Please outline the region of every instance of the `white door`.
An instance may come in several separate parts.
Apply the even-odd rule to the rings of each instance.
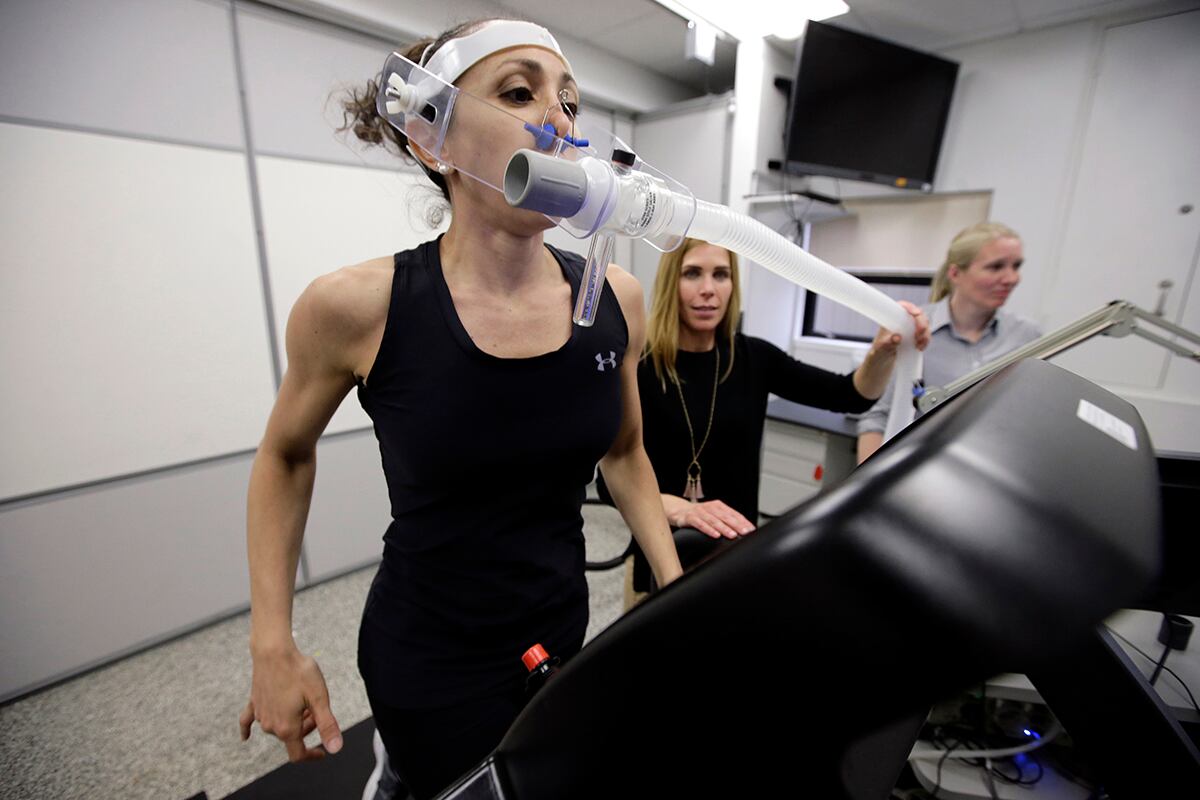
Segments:
[[[1182,211],[1187,206],[1200,207],[1200,10],[1108,29],[1105,34],[1080,169],[1065,230],[1058,277],[1045,306],[1051,330],[1115,299],[1125,299],[1152,311],[1160,301],[1160,282],[1170,281],[1164,318],[1181,324],[1200,237],[1200,210]],[[1119,339],[1094,338],[1053,361],[1093,380],[1120,387],[1158,388],[1163,385],[1168,356],[1164,349],[1136,337]]]

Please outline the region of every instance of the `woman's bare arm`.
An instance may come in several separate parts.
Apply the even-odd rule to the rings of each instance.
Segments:
[[[317,728],[329,753],[341,747],[341,732],[330,710],[328,694],[318,665],[299,651],[292,638],[291,619],[296,570],[316,472],[316,443],[335,410],[355,383],[355,370],[379,315],[378,292],[372,290],[372,272],[363,268],[349,268],[315,280],[296,302],[289,318],[286,337],[288,367],[252,467],[247,506],[247,542],[251,597],[250,648],[255,670],[250,700],[240,718],[242,737],[247,738],[254,720],[285,743],[291,761],[322,757],[323,751],[304,747],[303,737]]]
[[[615,503],[649,562],[659,586],[664,586],[682,573],[652,467],[643,446],[640,403],[638,394],[637,371],[638,358],[644,346],[645,334],[644,310],[640,285],[632,275],[614,265],[609,267],[607,278],[618,298],[628,326],[629,338],[625,358],[621,368],[622,382],[622,422],[616,440],[600,464],[606,483]]]

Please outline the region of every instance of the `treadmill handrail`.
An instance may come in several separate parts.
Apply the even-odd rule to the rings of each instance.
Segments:
[[[927,388],[917,402],[918,409],[924,413],[997,371],[1024,358],[1048,359],[1099,334],[1119,337],[1134,334],[1160,345],[1192,361],[1200,362],[1200,349],[1192,349],[1138,326],[1140,321],[1158,326],[1169,333],[1200,345],[1200,335],[1172,323],[1127,301],[1115,301],[992,361],[941,387]]]

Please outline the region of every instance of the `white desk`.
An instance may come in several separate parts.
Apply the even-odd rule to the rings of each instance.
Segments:
[[[1107,620],[1107,626],[1155,660],[1147,660],[1118,637],[1113,637],[1148,679],[1165,647],[1156,640],[1162,617],[1162,613],[1139,610],[1121,610]],[[1185,651],[1172,651],[1165,662],[1165,667],[1171,669],[1186,683],[1194,695],[1200,698],[1200,634],[1194,633]],[[1161,698],[1180,721],[1200,723],[1200,716],[1177,680],[1164,669],[1157,679],[1154,687]],[[991,696],[1025,702],[1043,703],[1042,699],[1032,684],[1024,675],[1005,673],[987,681],[987,692]],[[1195,625],[1200,619],[1188,617]]]

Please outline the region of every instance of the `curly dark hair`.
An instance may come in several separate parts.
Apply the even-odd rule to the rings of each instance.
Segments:
[[[392,150],[404,159],[416,162],[440,191],[445,200],[449,202],[448,188],[444,177],[413,158],[407,150],[408,138],[377,113],[376,98],[380,88],[377,79],[371,79],[364,87],[351,89],[340,101],[343,111],[343,125],[338,128],[339,132],[351,131],[360,140]],[[466,22],[451,28],[435,38],[425,38],[397,51],[414,63],[421,63],[421,58],[428,47],[430,56],[451,40],[470,34],[487,22],[503,18],[481,18]]]

